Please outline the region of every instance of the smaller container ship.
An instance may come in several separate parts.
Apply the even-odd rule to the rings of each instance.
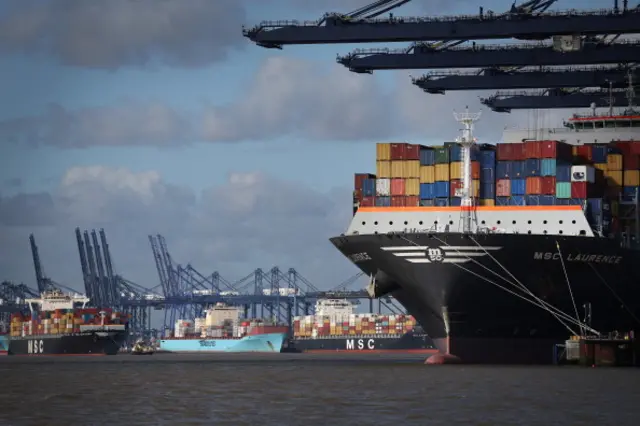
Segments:
[[[354,305],[346,299],[321,299],[316,304],[316,315],[303,316],[294,318],[293,338],[293,345],[296,350],[302,352],[324,352],[333,351],[381,353],[387,352],[400,353],[416,353],[429,354],[438,352],[432,341],[424,332],[411,315],[385,315],[369,313],[361,314],[356,314]]]
[[[6,355],[8,354],[9,338],[6,333],[0,333],[0,356]]]
[[[29,314],[15,313],[10,316],[10,332],[7,351],[9,355],[112,355],[117,354],[128,333],[128,316],[108,309],[86,308],[89,299],[83,296],[66,295],[57,290],[42,293],[40,299],[26,299],[30,309]],[[75,308],[76,304],[81,304],[83,308]]]
[[[249,352],[280,353],[289,331],[289,327],[271,321],[263,320],[244,321],[240,319],[242,309],[221,303],[219,303],[205,311],[205,316],[194,320],[178,320],[176,324],[171,337],[160,340],[158,349],[163,352],[184,353],[239,352]]]

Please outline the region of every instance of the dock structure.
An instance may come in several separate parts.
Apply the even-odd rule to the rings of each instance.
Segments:
[[[543,91],[511,95],[499,93],[484,99],[482,103],[499,112],[509,112],[514,109],[571,108],[627,105],[625,95],[612,90],[622,87],[627,80],[630,71],[634,82],[640,81],[637,64],[640,53],[640,42],[620,40],[621,36],[640,33],[640,5],[630,8],[628,0],[614,0],[611,8],[591,11],[550,11],[551,6],[564,0],[528,0],[498,14],[480,7],[476,15],[440,17],[398,17],[390,13],[411,0],[379,0],[350,13],[327,13],[319,19],[311,21],[265,21],[249,29],[243,27],[243,35],[260,47],[281,49],[287,45],[309,45],[346,43],[413,42],[409,47],[398,49],[359,49],[337,58],[338,63],[357,73],[371,73],[377,70],[439,70],[412,80],[414,84],[429,94],[442,94],[449,90],[526,89],[547,89]],[[460,73],[453,70],[480,68],[466,73]],[[547,66],[569,67],[565,69],[542,68]],[[602,89],[610,90],[605,96],[601,96]],[[490,39],[494,44],[481,44]],[[593,69],[592,65],[607,65]]]

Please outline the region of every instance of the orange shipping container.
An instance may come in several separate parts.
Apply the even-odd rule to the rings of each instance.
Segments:
[[[624,186],[640,186],[640,171],[636,170],[625,170],[624,173]]]
[[[395,179],[391,179],[391,195],[394,196],[401,196],[405,195],[405,180],[403,179],[393,178]]]
[[[526,180],[526,194],[529,195],[538,195],[542,194],[542,178],[540,177],[528,177]]]
[[[391,178],[391,161],[377,161],[376,164],[376,174],[377,178]]]
[[[420,169],[420,183],[434,183],[435,181],[435,166],[421,166]]]
[[[394,160],[396,161],[391,161],[391,177],[394,178],[405,178],[405,172],[404,161]]]
[[[438,181],[449,181],[449,164],[436,164],[435,167],[435,180]]]
[[[607,170],[614,171],[623,170],[623,155],[621,154],[608,154],[607,157]]]
[[[406,160],[408,161],[404,161],[404,177],[407,178],[420,178],[420,161],[418,160]]]
[[[420,182],[418,178],[409,178],[405,180],[405,194],[403,195],[412,196],[419,196],[420,194]]]
[[[607,163],[594,163],[593,165],[595,169],[601,170],[602,172],[606,172],[607,170]]]
[[[389,143],[377,143],[376,148],[376,159],[379,160],[383,160],[387,161],[391,159],[391,144]]]
[[[623,171],[621,170],[615,170],[609,169],[605,172],[605,176],[607,181],[608,186],[622,186],[623,184]]]
[[[480,162],[478,161],[473,161],[471,162],[472,168],[472,179],[480,179]]]

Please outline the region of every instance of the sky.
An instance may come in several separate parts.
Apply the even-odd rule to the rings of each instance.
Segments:
[[[331,289],[358,271],[330,245],[328,238],[345,231],[351,218],[353,173],[375,172],[375,142],[407,142],[435,145],[455,139],[459,131],[451,112],[466,107],[484,112],[476,134],[485,143],[497,143],[504,127],[552,123],[574,111],[540,113],[535,119],[531,112],[493,113],[480,105],[479,98],[492,92],[454,92],[444,95],[428,95],[412,85],[410,77],[423,72],[390,71],[364,75],[354,74],[335,62],[336,56],[366,45],[286,46],[282,51],[259,48],[241,35],[242,25],[253,26],[262,20],[317,19],[326,11],[347,12],[367,4],[367,0],[0,0],[0,278],[37,287],[28,239],[34,233],[46,275],[70,288],[84,289],[74,229],[105,229],[117,273],[146,288],[158,286],[158,279],[147,235],[162,234],[175,261],[192,265],[204,275],[215,271],[231,282],[258,268],[294,268],[318,288]],[[416,0],[393,13],[397,16],[478,13],[478,1]],[[612,0],[559,0],[564,8],[611,7]],[[485,0],[485,10],[507,11],[511,0]]]

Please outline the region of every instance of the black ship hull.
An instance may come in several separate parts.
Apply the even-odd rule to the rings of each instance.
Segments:
[[[338,336],[311,338],[301,338],[293,339],[293,346],[297,352],[335,352],[378,353],[392,352],[395,353],[417,353],[432,354],[437,351],[432,340],[425,333],[418,333],[408,332],[401,336],[382,336],[370,335],[348,336]]]
[[[125,339],[125,332],[118,332],[110,331],[108,332],[92,332],[61,335],[50,335],[19,337],[11,337],[9,344],[8,355],[24,355],[28,356],[49,355],[116,355]]]
[[[455,233],[415,233],[388,235],[356,235],[331,238],[332,243],[364,272],[375,278],[376,297],[391,293],[416,318],[441,352],[454,355],[467,363],[488,363],[547,364],[552,362],[554,345],[564,343],[573,332],[580,333],[582,329],[573,322],[577,318],[599,332],[628,331],[639,328],[640,308],[640,252],[622,248],[614,241],[601,238],[498,234],[467,236]],[[542,302],[558,309],[553,315]]]

